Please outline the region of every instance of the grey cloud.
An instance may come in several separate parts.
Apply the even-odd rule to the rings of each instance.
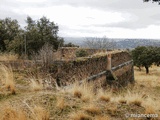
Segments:
[[[49,1],[43,4],[50,6],[55,5],[70,5],[76,7],[74,6],[83,7],[88,7],[100,9],[106,10],[108,9],[117,10],[115,11],[120,10],[137,9],[149,8],[153,8],[154,7],[158,8],[160,7],[154,4],[148,3],[147,4],[142,2],[144,1],[142,0],[60,0],[62,1],[56,0],[46,0]]]
[[[91,0],[77,0],[79,1],[73,0],[60,0],[62,1],[56,0],[49,0],[50,4],[48,5],[70,5],[76,7],[74,6],[83,7],[91,7],[89,8],[99,9],[105,11],[121,12],[123,16],[123,13],[129,13],[131,16],[131,20],[132,18],[132,16],[135,16],[137,17],[137,20],[132,20],[125,22],[117,23],[116,24],[104,25],[107,27],[120,27],[133,29],[144,28],[152,24],[158,24],[159,26],[159,22],[158,22],[160,17],[159,16],[160,6],[159,6],[156,4],[148,3],[144,3],[143,0]],[[157,14],[155,15],[153,17],[153,14]]]
[[[20,9],[20,10],[28,7],[33,8],[40,8],[49,6],[50,7],[54,6],[69,5],[75,7],[87,7],[104,11],[119,12],[121,12],[123,17],[124,12],[125,13],[127,13],[131,15],[130,20],[129,20],[125,22],[116,23],[112,24],[96,25],[94,24],[90,26],[105,27],[114,27],[123,28],[134,29],[145,28],[150,25],[160,25],[160,15],[159,10],[160,12],[160,6],[156,4],[148,3],[143,3],[143,0],[46,0],[45,2],[35,3],[27,3],[19,2],[15,0],[1,0],[0,7],[0,19],[2,19],[6,17],[10,17],[14,19],[17,19],[19,22],[20,23],[24,25],[25,24],[25,20],[27,16],[26,14],[16,13],[18,12],[13,11],[13,9]],[[90,32],[95,33],[95,30],[89,30],[89,31],[85,29],[79,29],[79,31],[84,32]],[[60,29],[63,30],[67,30],[73,32],[76,30],[65,28],[65,26],[61,26]],[[91,19],[93,18],[89,18],[87,19]]]
[[[160,13],[156,13],[158,14],[152,14],[154,15],[150,16],[152,20],[153,19],[155,22],[156,20],[158,24],[160,21]]]

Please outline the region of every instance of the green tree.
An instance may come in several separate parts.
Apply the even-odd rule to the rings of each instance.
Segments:
[[[62,37],[61,39],[58,35],[59,28],[58,27],[54,22],[50,22],[50,20],[45,17],[43,17],[36,21],[32,19],[32,18],[28,16],[26,21],[27,25],[26,27],[25,25],[25,30],[22,30],[19,25],[17,20],[12,20],[11,18],[1,19],[0,20],[0,51],[4,52],[6,51],[10,52],[11,51],[20,54],[20,55],[24,53],[25,49],[26,50],[28,55],[30,55],[34,52],[36,53],[41,49],[44,44],[48,43],[52,45],[54,49],[58,49],[59,46],[63,46],[64,41]]]
[[[0,51],[4,52],[5,50],[6,52],[7,48],[6,46],[20,34],[21,31],[22,33],[22,28],[21,30],[19,23],[18,25],[18,21],[14,19],[13,21],[11,18],[6,18],[4,19],[0,19]]]
[[[154,52],[155,52],[153,48],[154,47],[149,47],[141,46],[136,48],[132,51],[133,61],[134,59],[134,64],[139,67],[142,66],[144,66],[146,70],[146,74],[150,73],[149,72],[149,67],[153,64],[155,59]]]
[[[58,49],[58,48],[61,44],[62,46],[64,42],[62,38],[58,37],[58,35],[57,35],[59,30],[58,26],[53,22],[49,22],[51,21],[45,17],[40,18],[38,21],[34,21],[31,17],[27,17],[26,23],[27,21],[27,26],[25,27],[26,29],[26,36],[27,46],[27,50],[28,54],[31,54],[33,52],[37,52],[41,49],[44,44],[48,43],[52,45],[53,45],[54,49]]]
[[[158,2],[158,4],[160,4],[160,0],[142,0],[145,2],[150,2],[148,1],[154,2]]]
[[[79,46],[74,44],[70,42],[68,43],[63,45],[63,47],[79,47]]]
[[[156,47],[152,48],[154,49],[154,62],[158,67],[160,64],[160,47]]]
[[[21,56],[23,53],[24,55],[24,41],[22,37],[23,36],[19,37],[18,37],[8,43],[7,44],[8,40],[6,41],[5,41],[7,52],[10,52],[15,53]]]

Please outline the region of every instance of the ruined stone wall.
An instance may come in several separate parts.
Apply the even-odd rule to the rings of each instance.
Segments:
[[[53,73],[53,77],[55,77],[55,80],[56,78],[59,85],[63,85],[65,86],[71,84],[75,81],[77,80],[78,81],[85,79],[93,75],[97,74],[106,70],[107,66],[107,55],[102,55],[104,56],[96,56],[88,58],[82,58],[76,59],[72,61],[64,61],[59,64],[52,66],[50,70],[52,70],[49,72]],[[128,65],[124,67],[113,72],[117,77],[118,79],[118,81],[113,81],[116,82],[118,84],[125,84],[131,81],[133,81],[133,65]],[[118,52],[112,54],[112,67],[118,66],[119,65],[127,61],[129,61],[132,59],[128,52]],[[105,84],[103,79],[103,84]],[[104,79],[104,76],[101,77]],[[101,79],[100,77],[99,79]],[[57,70],[58,69],[60,70]]]
[[[53,57],[55,58],[56,56],[57,60],[66,59],[72,60],[76,59],[76,52],[82,49],[86,51],[88,54],[88,55],[92,55],[96,53],[102,52],[106,52],[106,50],[102,49],[95,49],[85,48],[71,47],[64,47],[60,48],[55,52]]]
[[[103,55],[89,57],[81,58],[77,58],[69,60],[60,60],[56,61],[50,66],[49,71],[52,75],[52,77],[56,79],[58,84],[64,86],[69,85],[75,82],[76,81],[80,81],[104,71],[106,71],[107,65],[107,54],[101,54]],[[105,86],[108,84],[110,84],[120,86],[125,86],[129,83],[133,83],[134,81],[134,76],[133,65],[131,64],[129,64],[115,71],[113,71],[114,75],[118,78],[118,80],[112,81],[106,79],[106,75],[104,75],[93,81],[99,86]],[[131,56],[128,52],[124,51],[120,51],[118,52],[112,53],[112,57],[111,62],[112,67],[118,66],[119,65],[125,62],[132,60]],[[21,61],[17,61],[3,62],[3,63],[7,65],[11,65],[13,68],[17,70],[29,68],[34,68],[35,65],[38,66],[42,67],[40,61],[35,63],[34,61],[27,61],[19,60]],[[68,50],[65,54],[69,53],[72,51]]]

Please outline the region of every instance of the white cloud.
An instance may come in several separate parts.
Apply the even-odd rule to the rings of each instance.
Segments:
[[[30,3],[34,3],[45,2],[47,0],[16,0],[17,2]]]
[[[13,0],[1,0],[0,9],[0,19],[7,17],[11,17],[18,20],[20,25],[21,24],[25,25],[25,21],[27,15],[31,17],[36,20],[44,16],[45,16],[59,25],[59,35],[64,36],[68,36],[72,37],[77,36],[83,37],[90,36],[100,36],[100,37],[104,36],[116,38],[160,38],[158,31],[160,31],[160,27],[159,16],[160,7],[156,4],[148,3],[143,3],[143,0],[136,1],[132,0],[114,0],[110,1],[102,0],[101,1],[95,0],[89,1],[91,0],[81,0],[77,1],[73,0]]]
[[[33,16],[41,16],[43,15],[48,17],[51,19],[55,20],[58,24],[71,26],[86,25],[103,24],[108,24],[121,22],[126,20],[127,19],[129,15],[127,13],[123,14],[119,12],[102,11],[100,10],[88,8],[82,7],[75,7],[64,5],[62,6],[55,6],[43,8],[27,8],[23,10],[24,13]],[[126,16],[127,18],[125,18],[125,14]]]
[[[149,26],[148,27],[134,30],[130,29],[122,28],[116,28],[110,27],[112,28],[106,28],[106,30],[107,30],[110,31],[103,34],[111,38],[139,38],[154,39],[158,39],[160,38],[159,29],[160,31],[160,26],[151,25]]]

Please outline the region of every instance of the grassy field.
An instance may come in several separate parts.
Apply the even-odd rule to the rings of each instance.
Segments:
[[[0,67],[0,120],[128,120],[147,119],[160,119],[160,71],[160,67],[153,66],[150,70],[150,74],[148,75],[145,74],[145,70],[140,71],[135,66],[135,81],[136,81],[134,85],[130,85],[117,91],[113,91],[112,89],[108,89],[104,90],[100,89],[95,93],[93,90],[93,85],[91,84],[85,83],[80,86],[76,83],[72,88],[64,89],[56,89],[56,87],[50,89],[48,85],[45,90],[42,82],[39,76],[38,80],[30,76],[24,72],[13,71],[11,67],[7,67],[1,64]],[[127,117],[131,114],[158,114],[159,117],[153,118],[139,118]]]

